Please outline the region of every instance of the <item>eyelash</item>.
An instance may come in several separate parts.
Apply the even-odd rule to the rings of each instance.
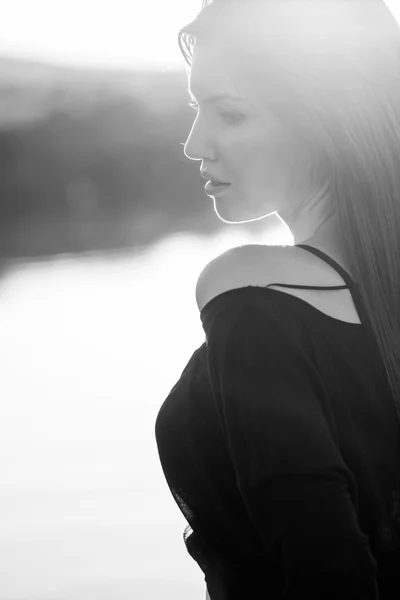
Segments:
[[[236,117],[236,121],[239,120],[240,120],[240,115],[238,115],[234,113],[225,112],[220,114],[227,117],[231,116],[234,119]],[[190,107],[197,112],[198,112],[199,108],[199,105],[197,101],[192,101],[188,103]],[[237,118],[238,116],[239,118],[238,120]]]

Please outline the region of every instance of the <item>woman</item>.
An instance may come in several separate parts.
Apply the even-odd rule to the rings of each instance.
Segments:
[[[229,223],[247,222],[277,213],[294,234],[295,248],[236,248],[208,264],[198,281],[198,301],[206,342],[195,351],[157,415],[156,436],[161,463],[170,491],[189,524],[184,533],[185,547],[204,573],[210,600],[238,600],[258,598],[383,599],[400,597],[400,41],[400,29],[381,0],[206,0],[196,20],[180,31],[180,45],[189,66],[190,88],[198,112],[184,150],[188,158],[202,161],[202,175],[223,185],[207,187],[219,219]],[[285,292],[271,289],[280,273],[288,286],[327,290],[349,288],[359,317],[358,323],[333,318]],[[310,271],[294,268],[293,252],[304,255],[307,250],[335,269],[347,286],[290,286],[290,276],[303,277],[305,285]],[[264,271],[273,275],[267,284],[257,281]]]

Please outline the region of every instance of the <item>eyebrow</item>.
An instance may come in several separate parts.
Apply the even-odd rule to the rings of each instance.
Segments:
[[[215,102],[222,99],[227,99],[235,101],[241,101],[241,102],[245,101],[245,99],[235,96],[233,96],[229,94],[219,94],[207,98],[203,101],[210,103]],[[193,101],[196,101],[196,97],[194,96],[190,90],[188,90],[189,94],[189,95]]]

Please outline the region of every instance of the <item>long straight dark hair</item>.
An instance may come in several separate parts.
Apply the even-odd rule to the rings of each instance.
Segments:
[[[364,324],[374,336],[381,354],[400,423],[400,28],[388,8],[381,0],[204,0],[196,19],[178,31],[178,44],[190,71],[195,43],[214,43],[234,77],[237,73],[241,86],[247,84],[260,105],[272,111],[313,145],[322,170],[328,168],[333,194],[330,209],[336,213],[340,229],[342,251],[364,302],[368,319]]]

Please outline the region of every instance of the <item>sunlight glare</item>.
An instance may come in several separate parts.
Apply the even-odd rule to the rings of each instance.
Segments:
[[[151,0],[131,2],[133,0],[103,0],[99,2],[92,0],[71,0],[67,2],[60,0],[14,0],[2,6],[0,24],[0,54],[29,59],[42,59],[50,62],[107,67],[137,67],[181,65],[182,60],[177,41],[177,33],[184,24],[193,18],[201,5],[201,0]]]

